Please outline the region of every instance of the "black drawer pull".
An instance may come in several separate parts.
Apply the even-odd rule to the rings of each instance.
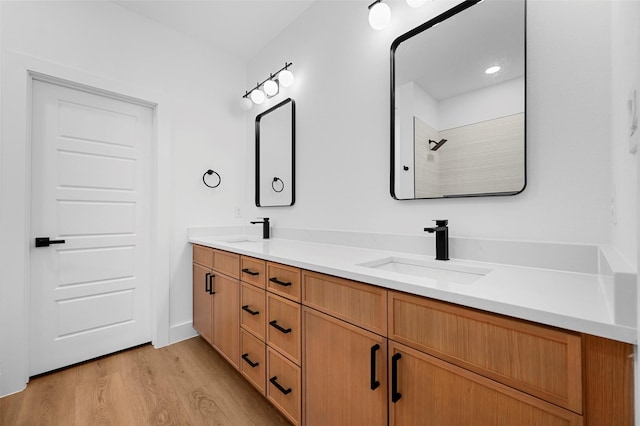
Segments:
[[[290,388],[284,389],[277,381],[277,376],[275,376],[269,379],[269,381],[285,395],[286,395],[292,392],[292,389]]]
[[[259,366],[259,362],[252,362],[248,357],[248,355],[250,354],[246,353],[242,355],[242,359],[246,362],[253,368]]]
[[[380,344],[376,344],[371,347],[370,358],[371,371],[370,378],[370,384],[371,390],[374,390],[380,386],[380,382],[376,380],[376,353],[380,348]]]
[[[284,282],[279,280],[275,277],[272,277],[268,280],[276,284],[283,286],[290,286],[293,284],[290,282]]]
[[[402,394],[398,392],[398,360],[401,359],[401,353],[397,353],[392,356],[392,402],[395,403],[402,398]]]
[[[291,332],[292,330],[293,329],[289,328],[286,329],[277,324],[277,320],[274,320],[269,322],[270,323],[268,324],[277,329],[281,332],[285,334],[287,334]]]
[[[211,281],[210,279],[211,273],[206,273],[205,280],[205,291],[208,293],[210,293],[211,289]]]
[[[255,272],[250,270],[251,269],[245,268],[241,270],[243,271],[242,272],[250,275],[255,276],[259,275],[259,272]]]
[[[242,305],[242,310],[243,310],[247,312],[251,315],[254,316],[259,314],[259,311],[252,311],[249,307],[249,305],[244,305],[243,307]]]

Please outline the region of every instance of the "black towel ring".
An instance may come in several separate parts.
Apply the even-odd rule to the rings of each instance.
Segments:
[[[272,183],[272,188],[274,191],[279,193],[283,191],[284,189],[284,182],[278,177],[274,177]],[[276,187],[276,183],[279,181],[281,185],[280,189],[277,189]]]
[[[219,174],[216,172],[210,169],[204,173],[202,178],[203,182],[207,187],[211,188],[215,188],[219,186],[221,182],[221,178]],[[206,182],[205,178],[207,175],[211,175],[214,174],[216,175],[218,179],[218,183],[214,185],[210,185]]]

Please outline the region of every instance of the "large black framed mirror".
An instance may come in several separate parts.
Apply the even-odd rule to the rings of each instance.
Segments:
[[[256,116],[255,123],[255,202],[257,207],[271,207],[292,206],[295,202],[295,101],[289,98]]]
[[[397,38],[391,45],[391,197],[401,200],[412,199],[512,195],[522,192],[526,185],[526,0],[470,0],[462,3]]]

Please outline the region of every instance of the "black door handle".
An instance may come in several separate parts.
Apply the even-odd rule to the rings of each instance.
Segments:
[[[269,326],[270,325],[278,330],[283,333],[286,334],[290,333],[293,330],[290,328],[286,328],[286,329],[277,324],[277,320],[273,320],[269,322]]]
[[[280,385],[277,381],[277,376],[275,376],[269,379],[269,381],[285,395],[286,395],[293,391],[291,390],[293,389],[289,388],[286,389]]]
[[[371,358],[370,362],[371,368],[370,380],[370,384],[371,390],[374,390],[380,386],[380,382],[376,380],[376,353],[380,348],[380,344],[376,344],[371,347],[370,358]]]
[[[208,279],[208,286],[207,290],[211,296],[215,294],[215,292],[213,289],[213,278],[217,277],[212,273],[209,273],[208,276],[207,281]]]
[[[35,240],[35,247],[47,247],[51,245],[52,244],[65,244],[65,240],[52,240],[51,241],[49,237],[36,237]]]
[[[401,353],[397,353],[392,356],[392,387],[391,394],[392,402],[395,403],[401,398],[402,394],[398,392],[398,362],[401,358]]]
[[[208,293],[212,292],[211,291],[211,281],[210,279],[211,273],[206,273],[205,280],[205,291]]]

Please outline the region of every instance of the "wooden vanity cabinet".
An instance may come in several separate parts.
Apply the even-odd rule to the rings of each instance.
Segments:
[[[313,272],[303,271],[302,299],[303,307],[303,381],[304,385],[303,404],[306,425],[387,425],[387,341],[386,337],[387,291],[381,288]]]
[[[201,246],[193,245],[193,326],[201,335],[207,341],[237,369],[239,365],[239,276],[240,255]]]
[[[485,426],[577,426],[583,424],[582,416],[549,403],[437,358],[389,340],[389,369],[391,373],[389,416],[389,426],[414,426],[420,424],[427,424],[435,426],[466,425]]]
[[[209,291],[211,283],[210,281],[211,269],[194,262],[193,267],[192,289],[193,305],[193,326],[204,339],[210,344],[212,344],[213,338],[213,318],[212,314],[213,304],[213,296]]]
[[[305,339],[303,356],[304,392],[303,396],[305,424],[309,426],[318,425],[355,425],[382,426],[387,424],[387,339],[378,335],[307,307],[303,307],[303,332]]]
[[[295,425],[404,425],[543,426],[632,426],[633,418],[633,345],[543,325],[340,278],[194,245],[193,284],[194,328],[239,370],[257,388]]]
[[[213,302],[213,335],[212,346],[238,370],[240,361],[239,349],[239,280],[220,274],[216,274],[212,280],[212,291],[215,293],[212,298]]]
[[[393,291],[389,291],[389,338],[393,340],[482,375],[582,415],[582,362],[581,339],[579,334],[425,298]]]

